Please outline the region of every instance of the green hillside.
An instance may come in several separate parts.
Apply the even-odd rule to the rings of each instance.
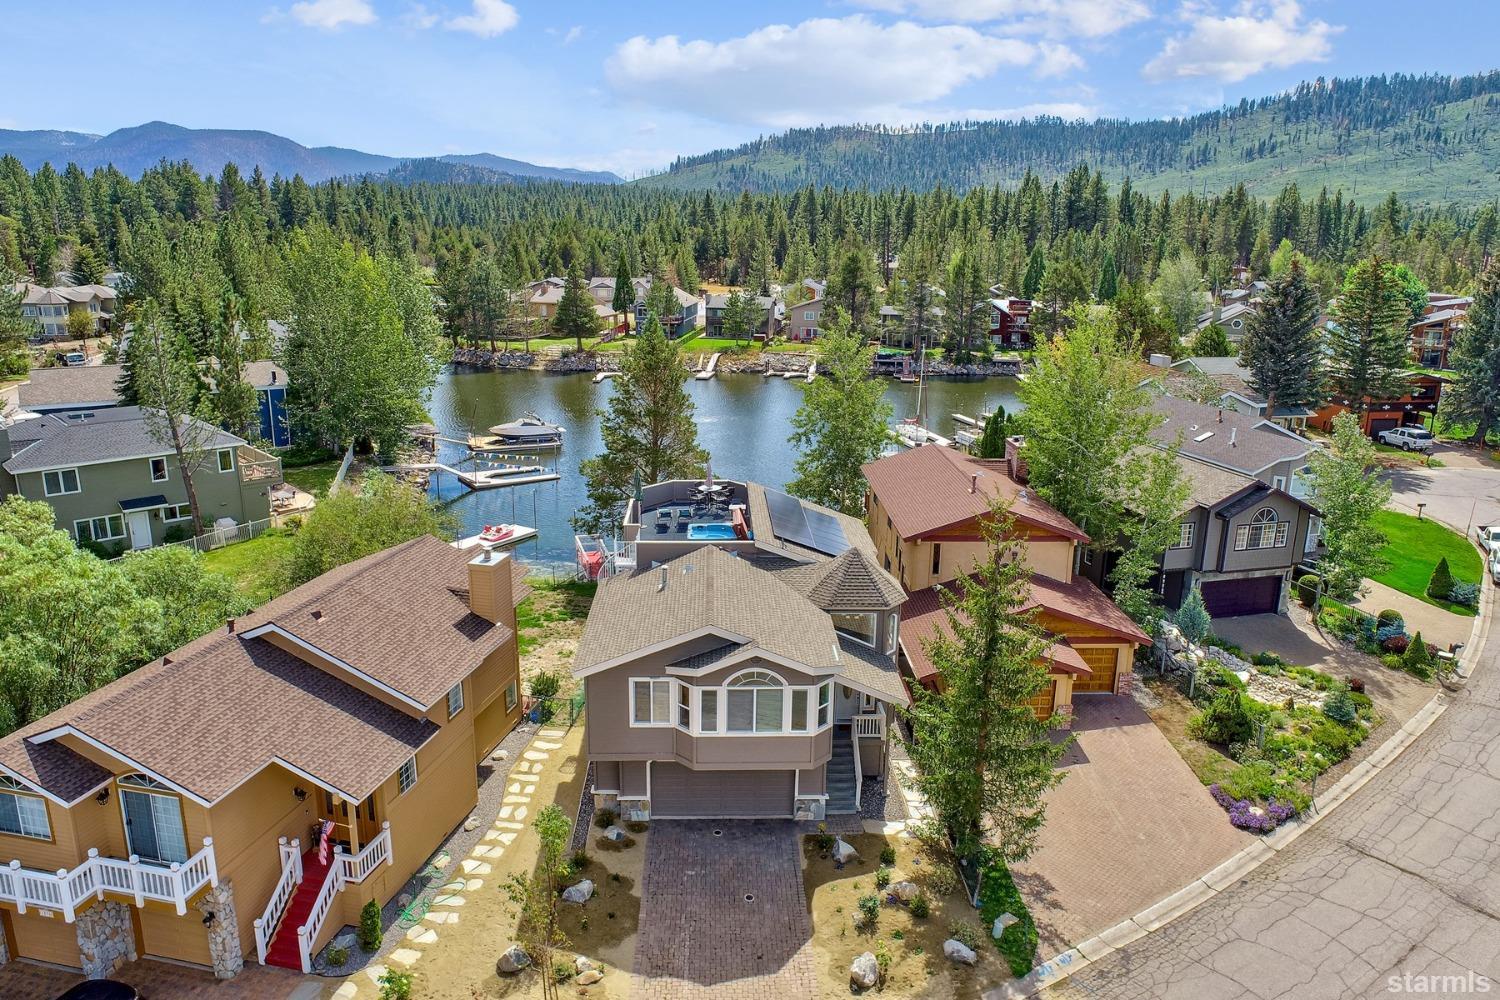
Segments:
[[[1135,122],[1108,120],[1070,123],[1051,117],[1019,122],[965,122],[907,130],[859,126],[799,129],[727,150],[678,159],[667,172],[637,182],[651,187],[786,190],[811,184],[926,189],[939,184],[961,190],[981,185],[1015,186],[1029,171],[1049,180],[1084,162],[1114,181],[1128,176],[1142,192],[1222,191],[1242,182],[1253,196],[1272,197],[1291,181],[1306,191],[1341,188],[1359,202],[1374,203],[1393,191],[1412,204],[1474,204],[1494,197],[1500,170],[1500,71],[1467,77],[1403,76],[1323,80],[1302,84],[1288,93],[1182,119]]]

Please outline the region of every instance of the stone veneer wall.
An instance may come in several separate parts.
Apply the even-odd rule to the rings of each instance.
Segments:
[[[10,956],[6,939],[4,934],[0,932],[0,966],[7,964],[10,960]]]
[[[82,970],[87,979],[105,979],[127,961],[135,961],[137,957],[132,914],[129,905],[114,901],[102,901],[78,914],[75,925]]]
[[[230,880],[224,879],[215,887],[209,888],[195,905],[197,910],[203,915],[214,914],[214,919],[208,930],[209,949],[215,978],[223,980],[231,979],[243,969],[243,957],[237,920],[233,888]]]

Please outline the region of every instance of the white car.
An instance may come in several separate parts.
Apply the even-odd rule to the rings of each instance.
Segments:
[[[1434,444],[1434,437],[1430,430],[1416,427],[1397,427],[1380,433],[1378,437],[1380,442],[1391,446],[1398,447],[1404,450],[1430,451]]]
[[[1500,550],[1496,550],[1491,555],[1489,562],[1489,567],[1492,578],[1497,584],[1500,584]]]
[[[1479,525],[1474,530],[1475,542],[1487,553],[1493,554],[1500,553],[1500,525],[1493,526],[1489,525]]]

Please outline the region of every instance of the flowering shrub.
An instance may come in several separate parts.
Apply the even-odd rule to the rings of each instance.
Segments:
[[[1380,645],[1383,650],[1389,653],[1400,654],[1404,654],[1409,644],[1409,639],[1405,634],[1391,636],[1381,640]]]
[[[1291,805],[1272,799],[1258,811],[1255,803],[1248,799],[1237,799],[1231,796],[1216,783],[1210,786],[1210,791],[1215,800],[1228,812],[1231,824],[1236,827],[1254,832],[1268,833],[1296,814],[1296,809]]]

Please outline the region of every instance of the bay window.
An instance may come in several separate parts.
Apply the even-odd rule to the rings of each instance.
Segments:
[[[727,686],[727,731],[731,733],[773,733],[783,731],[784,682],[774,675],[764,671],[748,671],[732,679]]]
[[[874,648],[878,643],[877,624],[877,615],[873,613],[835,613],[831,615],[836,632],[849,637],[862,644]]]

